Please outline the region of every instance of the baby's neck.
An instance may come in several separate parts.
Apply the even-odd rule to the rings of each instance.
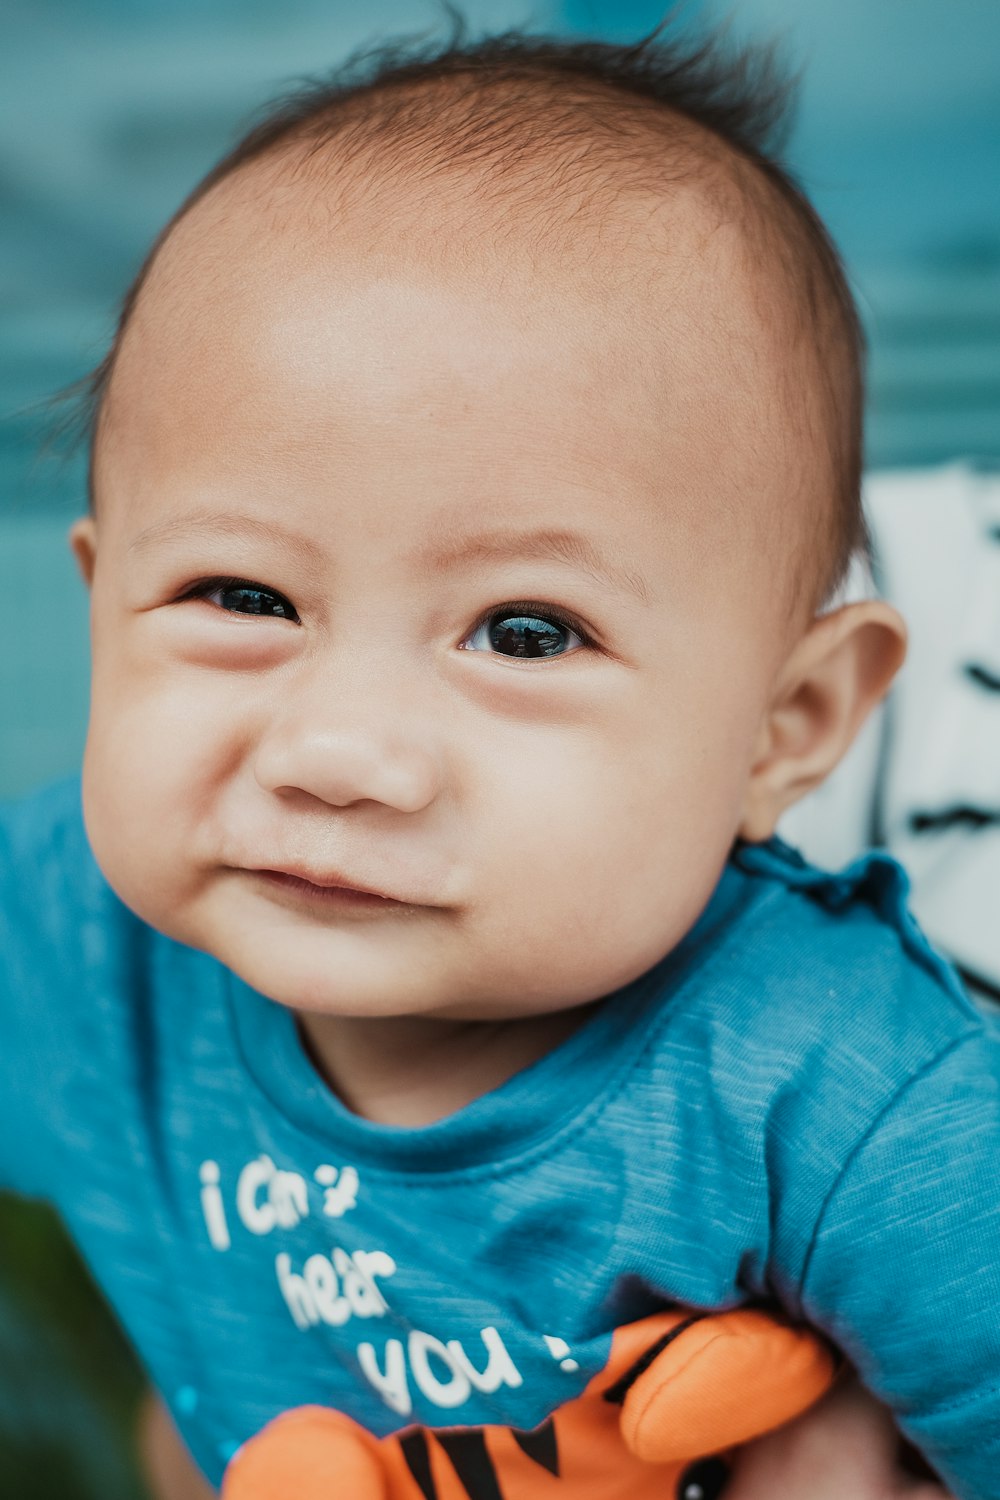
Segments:
[[[496,1087],[556,1047],[584,1021],[593,1008],[589,1005],[552,1014],[493,1021],[457,1021],[430,1017],[348,1018],[298,1013],[299,1028],[315,1066],[343,1103],[357,1115],[380,1124],[413,1128],[427,1125],[452,1114]]]

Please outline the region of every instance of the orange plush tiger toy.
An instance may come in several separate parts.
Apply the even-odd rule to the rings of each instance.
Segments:
[[[835,1356],[811,1335],[778,1323],[757,1310],[740,1309],[714,1316],[665,1311],[614,1331],[608,1364],[578,1396],[558,1408],[547,1421],[530,1431],[498,1426],[437,1428],[408,1427],[380,1440],[345,1416],[321,1407],[303,1407],[284,1413],[240,1449],[226,1470],[222,1500],[676,1500],[712,1500],[725,1486],[727,1451],[792,1419],[821,1396],[835,1377]]]

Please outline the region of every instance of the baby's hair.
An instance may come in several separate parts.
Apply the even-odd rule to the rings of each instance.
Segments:
[[[266,108],[255,124],[197,185],[160,234],[128,291],[108,354],[83,384],[86,426],[93,438],[125,330],[160,248],[179,221],[217,184],[257,160],[294,150],[306,166],[337,147],[337,163],[432,192],[444,173],[474,172],[477,200],[485,207],[516,207],[542,239],[559,202],[597,222],[610,195],[694,179],[712,179],[732,203],[734,186],[747,242],[778,288],[789,340],[811,347],[825,430],[809,434],[823,449],[834,492],[830,498],[809,497],[820,513],[809,519],[808,591],[814,603],[828,597],[843,580],[853,555],[869,550],[861,503],[864,337],[838,253],[815,210],[777,154],[789,123],[793,87],[776,65],[772,47],[725,49],[713,38],[697,42],[664,34],[667,22],[634,44],[562,39],[510,31],[469,42],[463,20],[449,7],[454,29],[444,43],[409,38],[362,50],[325,79],[312,79]]]

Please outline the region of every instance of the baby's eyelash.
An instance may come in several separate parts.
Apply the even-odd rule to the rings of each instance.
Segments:
[[[596,644],[592,635],[579,619],[558,607],[535,600],[507,601],[482,612],[477,619],[473,629],[477,630],[489,620],[506,616],[541,619],[552,622],[576,633],[587,646]]]
[[[243,589],[269,595],[281,601],[288,606],[297,621],[298,615],[293,604],[280,590],[252,579],[227,575],[218,575],[199,580],[187,588],[179,597],[178,602],[198,598],[203,598],[215,592],[236,589]]]
[[[277,594],[278,591],[255,580],[237,576],[219,575],[201,579],[188,586],[180,597],[182,599],[201,596],[222,589],[243,587],[250,588]]]

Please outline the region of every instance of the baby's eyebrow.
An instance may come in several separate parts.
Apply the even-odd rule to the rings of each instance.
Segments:
[[[160,542],[181,541],[190,538],[221,536],[264,542],[277,540],[286,545],[308,553],[313,551],[306,539],[274,522],[265,522],[252,517],[214,512],[193,512],[155,523],[141,531],[128,545],[129,552],[142,551]]]
[[[582,568],[593,575],[633,594],[647,605],[650,599],[649,589],[641,575],[607,558],[597,546],[582,534],[562,529],[540,529],[525,531],[497,529],[486,533],[464,537],[449,545],[426,550],[420,557],[421,564],[434,572],[444,572],[462,563],[525,558],[536,558],[564,563]]]

